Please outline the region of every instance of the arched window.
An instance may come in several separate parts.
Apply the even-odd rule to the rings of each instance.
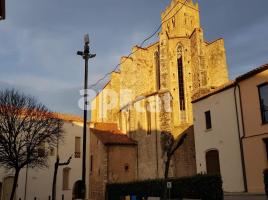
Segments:
[[[210,174],[220,174],[220,167],[219,154],[218,150],[211,150],[206,153],[206,161],[207,173]]]
[[[70,187],[70,174],[71,168],[67,167],[65,168],[63,168],[63,190],[68,190],[70,189],[69,185]]]
[[[161,85],[160,78],[160,60],[159,53],[157,50],[154,54],[155,65],[156,75],[156,90],[160,90],[160,83]]]
[[[178,76],[179,92],[179,101],[180,109],[181,111],[185,111],[185,100],[184,83],[184,71],[183,62],[183,58],[182,53],[183,55],[183,49],[182,45],[179,44],[177,48],[177,58],[178,72]]]

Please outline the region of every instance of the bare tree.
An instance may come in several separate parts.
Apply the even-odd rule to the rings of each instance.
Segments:
[[[183,144],[187,136],[187,133],[185,133],[181,134],[178,138],[175,139],[173,135],[171,133],[163,132],[161,134],[161,144],[165,160],[165,169],[164,176],[166,180],[168,178],[170,165],[171,159],[174,154],[179,147]]]
[[[14,180],[10,200],[14,199],[17,184],[20,171],[26,166],[33,168],[42,168],[47,167],[47,157],[48,155],[44,149],[45,146],[55,147],[57,143],[57,139],[61,138],[63,121],[57,118],[56,114],[49,111],[44,105],[40,103],[34,98],[23,94],[13,89],[8,89],[0,92],[0,164],[6,168],[14,170]]]
[[[57,155],[56,161],[54,167],[53,183],[52,186],[52,200],[56,200],[56,191],[57,179],[58,167],[61,166],[66,166],[70,164],[72,157],[71,155],[68,160],[65,162],[61,163],[60,160],[59,155]]]
[[[171,133],[167,132],[162,132],[161,135],[161,145],[163,153],[165,165],[165,168],[164,175],[166,185],[168,180],[170,164],[172,157],[176,151],[184,142],[187,136],[187,133],[183,132],[180,136],[175,139],[175,138]],[[164,199],[166,200],[167,198],[167,187],[165,184],[164,195]]]

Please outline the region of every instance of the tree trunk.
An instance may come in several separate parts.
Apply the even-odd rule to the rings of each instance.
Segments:
[[[59,158],[58,155],[54,166],[54,174],[53,178],[52,191],[52,200],[56,200],[56,191],[57,177],[59,162]]]
[[[167,200],[167,194],[168,196],[167,192],[168,194],[167,186],[167,182],[169,174],[169,169],[170,165],[171,157],[170,155],[167,155],[167,160],[165,164],[165,169],[164,180],[165,178],[164,183],[164,198],[162,199]]]
[[[167,160],[165,164],[165,173],[164,178],[167,179],[169,175],[169,170],[171,158],[172,157],[168,155],[167,158]]]
[[[21,169],[16,169],[15,172],[14,180],[13,183],[12,190],[10,198],[10,200],[14,200],[16,189],[18,181],[20,170]]]

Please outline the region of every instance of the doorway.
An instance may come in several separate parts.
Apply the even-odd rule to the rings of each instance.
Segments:
[[[10,176],[11,177],[6,177],[3,182],[3,190],[2,194],[3,193],[2,197],[4,197],[1,199],[5,200],[9,200],[10,198],[11,193],[14,180],[14,177]],[[16,199],[15,197],[14,199]]]
[[[218,174],[222,173],[220,171],[220,167],[219,154],[218,150],[211,150],[206,153],[206,159],[207,173],[210,174]]]

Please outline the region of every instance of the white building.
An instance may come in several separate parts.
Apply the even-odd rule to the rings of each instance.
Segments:
[[[226,192],[241,192],[245,191],[242,161],[242,155],[240,149],[239,122],[240,115],[238,95],[233,82],[232,82],[224,86],[193,101],[194,125],[195,139],[196,157],[197,173],[207,173],[209,174],[220,173],[223,180],[223,190]]]
[[[58,116],[64,121],[63,130],[64,128],[64,138],[59,144],[58,153],[59,151],[60,162],[66,162],[71,155],[72,157],[70,164],[66,166],[59,166],[57,178],[57,191],[56,195],[58,200],[72,200],[72,193],[73,185],[77,180],[81,180],[82,164],[82,143],[83,125],[82,121],[79,117],[67,115],[63,115],[59,114]],[[47,200],[51,199],[52,189],[53,176],[54,172],[54,166],[56,159],[57,149],[50,149],[49,152],[48,168],[40,169],[23,169],[20,174],[17,187],[16,194],[16,200]],[[13,172],[6,170],[0,168],[0,200],[9,200],[9,197],[12,186],[13,180]],[[86,177],[87,182],[90,177]],[[87,161],[87,170],[89,166]],[[88,181],[86,184],[88,185]]]

